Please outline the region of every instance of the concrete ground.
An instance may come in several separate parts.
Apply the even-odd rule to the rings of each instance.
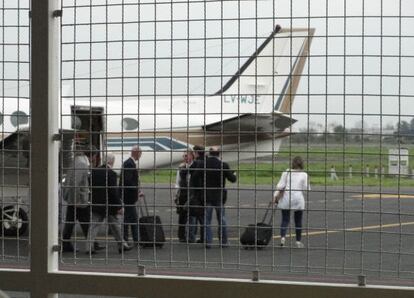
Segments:
[[[279,227],[281,218],[278,210],[274,211],[272,241],[266,248],[258,250],[246,250],[240,245],[239,238],[247,225],[260,221],[272,196],[271,187],[261,186],[253,187],[243,186],[229,190],[229,197],[226,207],[226,213],[230,242],[230,247],[221,249],[216,238],[212,249],[207,249],[201,244],[179,243],[177,237],[177,219],[170,189],[168,185],[158,185],[156,189],[146,184],[145,191],[150,210],[161,217],[167,239],[163,249],[140,248],[119,254],[111,236],[100,235],[99,242],[107,248],[94,255],[85,255],[83,238],[79,232],[75,245],[81,249],[78,253],[62,253],[60,268],[68,270],[88,270],[137,273],[139,265],[145,266],[147,274],[157,274],[246,278],[251,278],[252,271],[259,270],[261,279],[276,279],[343,282],[356,283],[357,275],[366,275],[368,283],[409,285],[414,277],[414,190],[380,189],[363,187],[329,188],[315,187],[308,195],[303,222],[304,226],[303,239],[306,248],[298,249],[294,246],[294,228],[291,224],[292,237],[288,237],[288,246],[280,247]],[[26,236],[18,239],[0,240],[1,263],[20,267],[28,265],[28,241]]]

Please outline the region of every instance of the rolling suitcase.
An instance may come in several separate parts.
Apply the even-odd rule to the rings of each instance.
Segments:
[[[266,220],[267,216],[271,207],[272,201],[268,207],[262,220],[262,221],[256,224],[251,224],[247,227],[243,233],[240,238],[240,242],[245,249],[254,248],[258,248],[260,249],[268,245],[271,240],[272,236],[272,228],[273,210],[271,213],[270,219],[267,223]]]
[[[139,242],[140,246],[145,247],[153,247],[155,246],[160,248],[164,245],[165,237],[160,217],[155,215],[150,215],[148,209],[145,197],[144,195],[143,200],[145,208],[145,216],[140,204],[141,214],[142,212],[143,216],[139,218]]]

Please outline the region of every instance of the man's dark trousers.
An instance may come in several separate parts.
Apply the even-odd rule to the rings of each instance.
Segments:
[[[135,204],[131,205],[124,205],[124,225],[123,229],[124,233],[124,240],[128,242],[129,234],[129,227],[131,227],[132,238],[135,244],[137,244],[139,239],[138,236],[139,235],[138,228],[138,218],[137,209]]]
[[[70,245],[65,240],[70,240],[72,235],[75,224],[75,218],[80,222],[81,228],[85,237],[87,237],[90,219],[90,209],[87,207],[82,208],[72,205],[68,205],[66,211],[65,223],[64,228],[62,233],[63,245]]]

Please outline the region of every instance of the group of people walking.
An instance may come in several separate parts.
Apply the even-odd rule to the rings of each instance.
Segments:
[[[118,247],[119,254],[139,245],[139,223],[137,211],[137,202],[143,195],[140,184],[137,162],[141,157],[142,151],[139,146],[134,146],[131,151],[131,155],[123,164],[118,182],[117,175],[113,169],[115,157],[112,153],[105,153],[102,165],[97,165],[98,150],[94,149],[84,150],[76,150],[73,165],[68,171],[63,186],[63,198],[67,205],[65,221],[62,233],[62,252],[72,252],[76,250],[71,242],[71,238],[75,224],[75,220],[79,221],[85,238],[85,251],[89,254],[94,254],[99,250],[105,248],[99,245],[96,238],[100,229],[105,226],[105,219]],[[213,243],[213,231],[212,227],[213,213],[215,212],[217,221],[219,245],[224,248],[229,246],[225,209],[227,198],[226,181],[236,182],[237,177],[234,171],[230,169],[229,164],[221,160],[219,147],[211,147],[206,155],[204,147],[197,145],[183,153],[183,161],[180,165],[177,172],[176,183],[177,192],[175,198],[178,216],[178,237],[180,242],[191,243],[202,243],[207,248],[211,248]],[[305,200],[303,192],[309,190],[308,176],[304,169],[304,164],[302,158],[298,156],[293,159],[291,168],[283,172],[274,194],[273,203],[277,205],[282,214],[281,230],[281,246],[286,245],[286,235],[292,210],[294,214],[296,233],[296,246],[301,248],[303,210],[305,209]],[[123,215],[122,228],[119,215]],[[128,241],[130,233],[133,241]]]
[[[228,247],[228,237],[225,213],[225,206],[227,199],[226,180],[234,183],[237,179],[234,171],[230,169],[229,165],[220,159],[220,152],[218,147],[211,147],[206,157],[203,146],[194,146],[193,150],[187,150],[183,156],[183,162],[178,168],[176,182],[176,199],[178,218],[178,237],[180,242],[193,243],[205,243],[206,248],[211,248],[213,237],[212,224],[213,210],[216,214],[219,242],[222,247]],[[296,238],[296,247],[303,248],[302,237],[302,229],[303,211],[305,207],[305,200],[304,191],[310,190],[308,175],[304,170],[304,161],[299,155],[293,158],[291,167],[283,172],[274,192],[273,203],[281,210],[282,220],[280,227],[280,246],[286,246],[286,236],[292,210],[294,215]],[[200,229],[200,238],[196,241],[196,234],[198,225]]]
[[[76,250],[70,241],[76,219],[80,223],[85,240],[85,253],[94,254],[99,250],[105,248],[96,243],[96,238],[106,218],[109,228],[118,246],[119,253],[129,250],[138,245],[138,217],[136,209],[136,204],[141,195],[138,170],[136,163],[141,156],[142,152],[139,146],[134,146],[131,151],[131,156],[123,162],[119,183],[116,172],[112,169],[115,161],[115,156],[111,153],[105,154],[102,165],[97,165],[98,150],[91,148],[84,150],[78,147],[75,151],[73,166],[69,168],[63,186],[63,200],[67,203],[65,221],[62,233],[62,252],[72,252]],[[119,215],[123,215],[123,231],[118,218]],[[132,244],[129,240],[129,230],[132,235]]]

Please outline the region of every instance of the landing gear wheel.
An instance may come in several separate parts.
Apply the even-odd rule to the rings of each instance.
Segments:
[[[2,232],[4,236],[13,237],[22,236],[26,231],[28,227],[28,217],[26,212],[22,208],[18,208],[18,209],[13,206],[5,206],[0,215],[0,235]]]

